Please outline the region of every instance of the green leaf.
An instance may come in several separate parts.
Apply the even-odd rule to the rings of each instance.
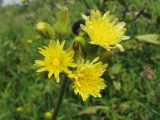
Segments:
[[[79,116],[86,114],[94,114],[99,110],[104,110],[108,111],[109,109],[109,107],[105,106],[91,106],[93,107],[89,107],[79,112],[78,115]]]
[[[160,36],[157,34],[146,34],[142,35],[139,35],[135,36],[136,39],[143,42],[146,42],[154,44],[160,44]]]

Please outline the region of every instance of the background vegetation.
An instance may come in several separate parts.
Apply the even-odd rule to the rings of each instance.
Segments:
[[[37,48],[48,43],[48,42],[38,36],[35,30],[36,23],[40,21],[45,21],[51,24],[54,23],[57,16],[62,6],[67,6],[69,10],[71,26],[76,20],[81,19],[81,13],[85,13],[90,9],[99,9],[103,12],[108,10],[127,23],[127,35],[131,35],[131,40],[122,42],[125,48],[125,52],[118,52],[108,61],[109,67],[105,75],[107,77],[106,81],[109,87],[102,93],[103,97],[98,99],[90,98],[87,102],[83,102],[80,96],[75,95],[71,87],[67,88],[64,100],[57,120],[136,120],[159,120],[160,116],[160,56],[160,41],[159,37],[160,29],[160,15],[159,17],[160,9],[160,0],[90,0],[76,0],[78,1],[70,0],[34,0],[34,1],[19,5],[13,5],[0,7],[0,120],[47,120],[47,116],[46,112],[50,112],[54,109],[54,105],[57,94],[57,91],[59,87],[54,80],[47,80],[47,73],[41,74],[35,73],[36,69],[33,65],[35,59],[39,58],[38,50]]]

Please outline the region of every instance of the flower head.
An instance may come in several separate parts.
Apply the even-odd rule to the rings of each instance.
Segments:
[[[64,44],[65,44],[64,40],[60,45],[60,43],[57,39],[57,41],[49,41],[51,42],[49,44],[47,48],[45,45],[42,49],[41,47],[39,52],[44,56],[44,60],[37,60],[35,61],[35,65],[42,67],[36,71],[39,72],[47,71],[49,72],[48,74],[48,78],[50,78],[54,73],[54,75],[58,83],[59,81],[59,74],[62,72],[70,73],[69,69],[67,68],[70,67],[75,66],[75,64],[73,62],[73,58],[74,52],[72,50],[67,52],[68,51],[63,50]]]
[[[124,39],[128,39],[128,37],[126,36],[124,36],[124,34],[126,30],[126,28],[124,28],[125,24],[124,22],[119,22],[118,24],[118,18],[114,18],[113,16],[109,15],[109,12],[106,12],[102,17],[100,11],[96,10],[97,11],[92,11],[90,16],[89,17],[84,15],[83,16],[86,21],[86,23],[85,25],[81,25],[82,29],[87,32],[91,40],[91,42],[90,43],[102,46],[103,47],[108,50],[109,50],[116,47],[122,48],[122,47],[119,43]]]
[[[90,95],[94,96],[95,97],[101,97],[100,91],[103,89],[105,89],[106,85],[104,82],[104,79],[102,78],[101,77],[106,69],[107,65],[108,64],[103,65],[102,62],[97,62],[98,58],[96,58],[91,62],[88,61],[84,62],[84,61],[77,66],[77,69],[75,73],[74,72],[72,76],[69,76],[75,78],[74,84],[73,86],[75,94],[79,94],[81,95],[83,100],[85,101],[89,96]]]

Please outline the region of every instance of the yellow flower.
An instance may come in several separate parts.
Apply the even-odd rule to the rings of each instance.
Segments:
[[[69,52],[63,50],[63,49],[65,42],[64,40],[60,45],[60,43],[57,39],[57,41],[50,41],[50,42],[47,48],[45,45],[43,48],[39,48],[40,50],[39,52],[44,56],[44,60],[37,60],[35,61],[35,65],[42,67],[36,71],[39,72],[47,71],[49,72],[48,74],[48,78],[50,78],[54,73],[54,75],[56,79],[58,83],[59,81],[59,74],[62,72],[66,72],[68,74],[72,71],[69,71],[68,67],[73,67],[76,65],[73,62],[73,58],[74,52],[72,50],[68,51]]]
[[[92,11],[90,16],[86,16],[84,14],[82,17],[86,20],[86,24],[85,25],[81,25],[82,29],[87,32],[91,40],[91,42],[89,43],[99,45],[103,47],[108,50],[112,49],[116,47],[119,47],[122,51],[123,49],[123,48],[119,43],[124,39],[129,39],[129,37],[128,36],[124,36],[124,34],[126,30],[126,28],[124,28],[125,24],[124,22],[119,22],[118,24],[118,18],[113,18],[113,16],[109,15],[109,12],[106,12],[102,17],[100,11],[96,10],[97,11]]]
[[[79,94],[81,95],[83,100],[85,101],[89,96],[90,95],[94,96],[95,97],[101,97],[100,90],[101,92],[101,90],[106,88],[106,84],[104,83],[104,79],[102,78],[101,77],[106,69],[107,65],[108,64],[103,65],[102,62],[97,62],[98,58],[95,58],[92,62],[88,61],[84,62],[84,60],[82,63],[78,64],[76,72],[71,75],[70,77],[75,78],[74,84],[73,86],[75,94]]]

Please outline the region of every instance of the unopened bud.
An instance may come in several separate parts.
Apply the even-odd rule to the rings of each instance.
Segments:
[[[45,120],[50,120],[52,116],[51,112],[45,112],[44,116]]]
[[[79,43],[84,47],[86,44],[86,40],[81,36],[76,36],[74,39],[74,41]]]
[[[32,39],[28,39],[27,42],[29,44],[31,44],[33,42]]]
[[[20,3],[24,4],[28,2],[30,0],[19,0],[20,2]]]
[[[52,28],[51,27],[48,23],[44,22],[40,22],[36,25],[36,29],[39,34],[43,37],[48,39],[51,38],[52,38],[53,32]]]
[[[16,110],[17,113],[22,113],[23,112],[23,108],[21,107],[17,107]]]
[[[60,14],[59,14],[57,22],[54,24],[54,29],[57,34],[61,36],[65,36],[66,35],[70,32],[69,19],[69,15],[68,8],[67,7],[63,7],[61,10]]]

